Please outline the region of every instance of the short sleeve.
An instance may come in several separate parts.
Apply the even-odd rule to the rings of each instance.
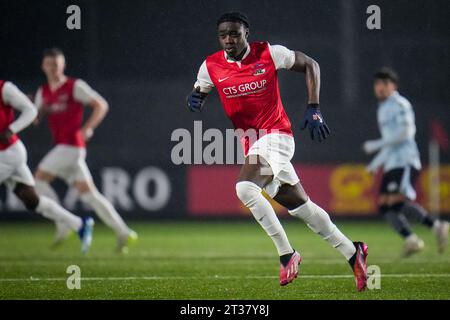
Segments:
[[[74,92],[73,92],[75,100],[85,105],[89,104],[93,99],[97,99],[98,98],[102,99],[103,98],[84,81],[80,79],[79,79],[75,81],[74,88]]]
[[[295,52],[281,45],[269,45],[269,49],[273,60],[277,70],[280,69],[291,69],[295,62]]]
[[[198,70],[197,80],[194,85],[194,88],[200,87],[200,91],[204,93],[209,93],[214,87],[214,85],[210,77],[208,70],[207,71],[206,61],[204,61],[200,67],[199,72]]]
[[[3,87],[2,95],[4,102],[14,108],[16,110],[21,112],[17,119],[12,122],[9,126],[9,128],[13,133],[17,133],[29,126],[32,121],[36,118],[37,111],[33,104],[25,94],[17,88],[14,84],[10,82],[6,82]]]
[[[43,104],[42,89],[43,88],[39,87],[35,95],[34,99],[34,103],[37,109],[39,109],[41,108]]]

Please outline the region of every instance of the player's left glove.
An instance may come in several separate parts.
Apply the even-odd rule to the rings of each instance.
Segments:
[[[0,143],[7,144],[14,133],[8,128],[6,129],[0,133]]]
[[[301,129],[302,130],[308,127],[309,131],[310,131],[311,139],[314,140],[314,137],[317,136],[319,142],[327,138],[330,134],[330,130],[324,121],[320,111],[319,104],[309,104],[304,114],[304,123]]]
[[[188,109],[192,112],[201,112],[204,103],[206,99],[206,95],[205,93],[201,93],[199,88],[197,88],[189,94],[186,100]]]

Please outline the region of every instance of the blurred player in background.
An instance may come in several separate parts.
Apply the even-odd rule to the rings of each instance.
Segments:
[[[443,252],[448,244],[448,236],[449,226],[448,222],[438,220],[429,215],[424,208],[414,201],[417,197],[414,185],[421,169],[420,155],[415,140],[416,129],[414,112],[409,101],[399,94],[397,90],[398,82],[398,75],[392,70],[385,67],[375,74],[374,87],[374,93],[379,103],[377,116],[381,139],[366,141],[362,147],[367,154],[378,152],[376,156],[368,166],[368,171],[374,173],[380,168],[384,171],[378,199],[379,211],[396,231],[400,235],[405,239],[403,255],[409,256],[421,250],[424,246],[424,242],[412,231],[407,219],[409,217],[419,221],[433,231],[437,238],[439,252]]]
[[[86,254],[92,241],[93,219],[89,217],[82,219],[74,215],[63,208],[53,200],[41,195],[37,195],[35,188],[35,182],[27,163],[27,153],[23,144],[16,135],[31,124],[37,115],[36,109],[30,100],[12,83],[0,80],[0,184],[5,183],[7,187],[15,193],[29,211],[36,212],[62,225],[66,228],[77,232],[82,243],[82,252]],[[14,121],[14,110],[20,112],[19,117]]]
[[[236,128],[247,132],[252,130],[257,132],[256,141],[252,141],[244,134],[241,140],[246,158],[240,172],[236,186],[237,196],[250,211],[275,244],[280,258],[280,285],[287,285],[296,278],[301,260],[300,254],[293,249],[281,224],[273,208],[262,193],[263,189],[276,201],[288,209],[291,215],[303,219],[309,227],[339,251],[349,262],[354,272],[358,291],[364,290],[367,282],[366,264],[367,246],[361,242],[352,242],[335,226],[326,212],[312,201],[305,192],[291,163],[295,147],[290,121],[284,111],[280,96],[277,77],[278,70],[285,69],[305,73],[309,101],[305,114],[304,128],[309,127],[311,138],[321,141],[327,137],[330,132],[324,121],[319,108],[320,74],[319,65],[312,59],[301,52],[290,50],[283,46],[260,42],[248,43],[249,22],[246,16],[238,12],[231,12],[221,16],[217,22],[218,41],[223,49],[207,57],[200,68],[194,89],[187,99],[188,108],[195,113],[200,111],[209,92],[216,87],[226,113]]]
[[[79,192],[81,201],[93,209],[100,219],[117,234],[117,250],[121,252],[127,249],[128,244],[137,239],[137,234],[129,228],[109,201],[97,190],[85,160],[86,154],[86,142],[94,136],[94,131],[104,118],[108,110],[108,103],[83,80],[68,77],[64,74],[66,62],[63,52],[57,48],[44,50],[42,65],[42,69],[47,78],[47,83],[40,87],[36,93],[35,102],[39,112],[39,120],[44,116],[48,116],[48,124],[54,140],[55,146],[41,161],[35,173],[37,192],[53,198],[58,198],[56,193],[51,186],[51,182],[56,178],[60,178]],[[69,230],[63,225],[57,224],[55,243],[59,243],[67,237]],[[92,113],[83,126],[83,114],[84,104],[92,107]]]

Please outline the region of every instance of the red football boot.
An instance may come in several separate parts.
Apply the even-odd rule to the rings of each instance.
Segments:
[[[301,262],[301,257],[299,253],[295,251],[292,255],[287,265],[280,264],[280,286],[284,286],[292,282],[297,277],[299,270],[299,266]]]
[[[355,281],[357,289],[360,292],[365,290],[367,286],[367,269],[366,260],[368,253],[368,247],[365,243],[361,242],[354,242],[356,249],[355,255],[349,261],[352,268],[354,272],[355,277]]]

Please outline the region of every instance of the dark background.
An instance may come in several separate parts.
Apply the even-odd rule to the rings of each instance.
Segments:
[[[368,1],[352,0],[330,1],[305,0],[275,1],[102,1],[98,0],[80,1],[47,0],[35,1],[0,1],[0,78],[13,81],[25,92],[32,93],[45,80],[40,68],[42,49],[56,45],[65,51],[68,64],[66,74],[84,79],[105,97],[110,105],[110,113],[89,144],[88,162],[97,180],[100,168],[114,166],[126,168],[131,174],[148,165],[163,168],[170,178],[172,185],[172,197],[167,207],[153,215],[182,214],[184,209],[185,167],[171,165],[170,152],[174,143],[170,141],[171,132],[177,128],[193,129],[193,120],[203,120],[203,128],[231,129],[231,123],[226,118],[215,93],[210,97],[205,111],[200,115],[187,113],[184,105],[185,97],[192,87],[199,67],[205,57],[218,49],[215,30],[216,19],[223,12],[237,10],[245,12],[251,20],[250,40],[265,40],[307,53],[320,63],[322,77],[321,106],[326,120],[332,131],[332,136],[323,144],[314,143],[298,129],[306,102],[306,93],[303,75],[280,71],[281,96],[297,137],[297,150],[293,162],[314,163],[366,162],[370,159],[362,153],[360,146],[366,139],[379,137],[376,122],[376,102],[372,95],[372,75],[379,67],[386,65],[395,68],[401,76],[400,92],[410,100],[415,108],[418,128],[417,137],[423,160],[426,164],[429,121],[437,117],[449,130],[450,108],[449,72],[450,42],[450,0],[420,1]],[[46,127],[28,129],[20,135],[28,148],[30,168],[34,168],[51,146],[50,136]],[[66,7],[74,3],[81,7],[81,30],[67,30],[66,25]],[[368,30],[366,26],[366,9],[371,3],[381,7],[381,30]],[[443,162],[449,162],[449,154],[443,154]]]

